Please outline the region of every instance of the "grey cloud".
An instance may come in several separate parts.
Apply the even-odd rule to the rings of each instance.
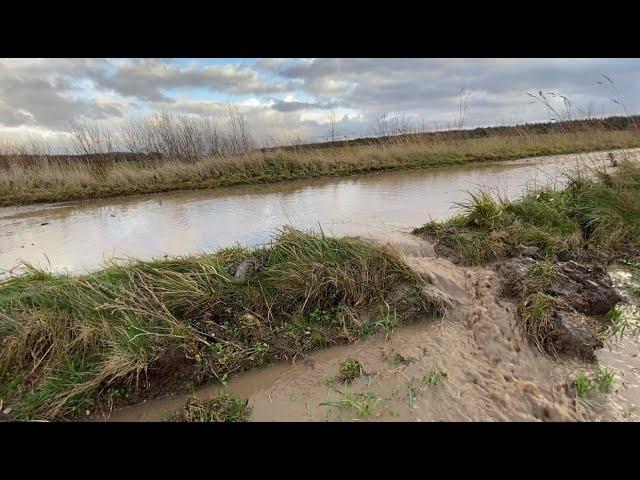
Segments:
[[[113,116],[123,116],[122,107],[118,104],[92,102],[65,96],[46,80],[34,78],[30,79],[15,77],[4,77],[0,89],[0,97],[3,101],[4,113],[0,115],[0,122],[6,125],[34,124],[48,127],[55,130],[63,130],[67,128],[70,120],[76,117],[84,117],[96,119],[101,119]],[[24,110],[31,115],[21,114]],[[19,121],[23,123],[15,123]]]
[[[97,84],[104,88],[110,89],[124,96],[133,96],[145,101],[172,101],[160,90],[184,87],[201,87],[216,91],[221,91],[234,94],[258,94],[284,92],[288,90],[290,86],[285,82],[277,83],[261,81],[257,72],[249,67],[223,66],[207,66],[202,68],[184,67],[154,59],[143,59],[127,62],[117,67],[114,73],[106,75],[101,75],[96,78]]]
[[[281,112],[292,112],[308,110],[315,109],[323,109],[321,110],[329,109],[333,106],[334,107],[344,106],[343,102],[334,102],[333,105],[329,102],[320,102],[316,103],[293,101],[283,101],[275,99],[272,99],[274,102],[271,108],[274,110]]]
[[[471,100],[477,122],[499,121],[501,116],[519,112],[525,117],[544,116],[545,112],[538,106],[529,106],[527,91],[552,90],[585,103],[594,103],[613,112],[615,107],[608,98],[612,95],[611,89],[602,88],[595,83],[603,73],[613,76],[618,87],[634,111],[640,110],[640,103],[635,93],[640,85],[640,62],[636,59],[317,59],[312,61],[304,60],[291,60],[264,66],[281,76],[303,82],[303,90],[319,98],[340,98],[345,104],[362,111],[370,117],[377,111],[393,111],[410,113],[424,113],[438,119],[443,119],[454,114],[458,93],[462,86],[475,93]],[[335,86],[342,81],[343,89]]]
[[[258,131],[296,131],[311,136],[326,136],[327,124],[318,120],[332,101],[341,109],[358,112],[360,116],[348,116],[340,119],[339,129],[349,135],[365,131],[380,112],[404,113],[416,123],[424,118],[427,124],[451,122],[457,112],[460,87],[470,90],[469,124],[482,124],[547,120],[547,113],[543,106],[531,102],[526,92],[551,91],[565,95],[586,109],[590,104],[597,113],[621,113],[621,108],[609,99],[619,94],[607,83],[597,85],[603,74],[611,75],[629,111],[640,112],[640,59],[314,59],[261,59],[252,64],[237,65],[185,66],[166,59],[105,60],[101,59],[0,59],[0,124],[7,126],[37,126],[61,131],[66,129],[70,118],[80,116],[113,124],[137,110],[161,110],[201,116],[219,116],[226,106],[216,102],[194,100],[186,93],[176,97],[167,92],[177,88],[202,88],[229,95],[249,95],[258,98],[264,105],[241,108]],[[302,94],[304,101],[285,101],[281,98],[287,93]],[[265,102],[270,98],[274,101],[269,107]]]
[[[0,105],[0,124],[2,124],[11,127],[16,127],[20,126],[25,125],[31,122],[31,117],[23,112],[6,106],[4,105]]]
[[[46,127],[52,130],[66,130],[71,118],[82,117],[94,119],[103,119],[122,116],[124,109],[123,104],[118,102],[94,101],[75,97],[69,94],[78,81],[89,75],[97,75],[105,65],[104,61],[54,59],[49,61],[45,60],[24,60],[12,59],[0,62],[0,124],[7,126],[29,125]]]

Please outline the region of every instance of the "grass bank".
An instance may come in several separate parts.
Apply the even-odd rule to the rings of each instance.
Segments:
[[[113,265],[97,272],[80,276],[53,275],[27,266],[23,275],[0,283],[0,398],[12,419],[52,419],[93,413],[119,403],[131,403],[153,395],[175,391],[216,378],[224,382],[227,375],[281,359],[289,359],[313,349],[354,339],[411,319],[419,313],[439,311],[439,302],[427,294],[424,281],[407,267],[395,251],[357,238],[336,239],[286,228],[268,249],[229,248],[210,255]],[[238,281],[237,271],[254,273]]]
[[[59,162],[45,157],[27,163],[11,162],[0,169],[0,206],[45,202],[52,202],[193,189],[204,189],[247,184],[271,183],[306,178],[329,176],[344,176],[362,173],[459,165],[515,159],[524,157],[640,147],[640,136],[636,130],[602,131],[509,135],[476,138],[448,139],[424,137],[404,137],[378,144],[350,145],[325,148],[296,148],[256,151],[239,156],[208,158],[193,161],[170,159],[126,160],[94,163],[78,162]]]
[[[619,258],[629,256],[637,258],[640,253],[640,164],[624,160],[616,169],[601,168],[578,171],[570,174],[566,186],[560,189],[536,188],[515,201],[498,198],[485,191],[473,194],[469,202],[460,206],[463,211],[446,222],[431,222],[413,231],[434,241],[437,252],[465,265],[483,264],[497,262],[494,266],[501,276],[502,289],[516,295],[517,310],[521,328],[541,350],[551,354],[570,353],[587,358],[593,358],[593,350],[602,346],[602,338],[614,333],[617,327],[611,316],[616,303],[620,301],[603,266]]]
[[[587,169],[571,173],[565,188],[540,187],[529,191],[521,198],[514,201],[498,198],[485,190],[472,194],[469,202],[459,206],[462,212],[445,222],[430,222],[417,229],[413,233],[429,236],[436,239],[441,250],[455,255],[462,264],[470,265],[489,262],[519,255],[533,246],[547,259],[567,258],[596,255],[611,259],[627,247],[640,245],[640,165],[630,161],[622,161],[616,169]]]

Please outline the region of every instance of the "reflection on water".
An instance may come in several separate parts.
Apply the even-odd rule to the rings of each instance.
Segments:
[[[270,185],[156,194],[143,196],[0,209],[0,270],[8,271],[21,260],[57,270],[76,272],[97,268],[110,258],[146,258],[203,252],[234,244],[253,245],[267,242],[276,229],[286,224],[305,229],[323,229],[326,234],[377,236],[389,231],[407,231],[431,218],[440,219],[452,215],[452,203],[463,201],[468,191],[481,187],[489,187],[509,196],[518,195],[529,181],[546,182],[588,157],[575,155],[523,160],[476,167],[458,167],[367,175],[340,179],[317,179]],[[590,154],[587,159],[604,158],[605,154]]]

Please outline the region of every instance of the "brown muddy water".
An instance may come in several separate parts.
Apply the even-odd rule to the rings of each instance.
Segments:
[[[575,361],[553,360],[536,351],[515,326],[514,305],[496,295],[497,279],[489,269],[460,267],[435,256],[432,245],[407,233],[430,218],[441,219],[452,215],[452,203],[466,200],[468,191],[485,186],[513,198],[531,183],[563,182],[561,174],[579,165],[608,161],[605,153],[538,158],[474,167],[448,168],[358,176],[345,179],[326,179],[206,191],[182,192],[116,199],[0,209],[0,269],[9,272],[21,259],[56,270],[78,272],[95,268],[113,256],[145,258],[196,253],[234,244],[254,245],[267,242],[275,229],[286,224],[300,228],[321,229],[332,235],[360,235],[393,244],[417,272],[426,277],[449,306],[444,318],[422,318],[414,324],[358,341],[317,351],[291,364],[278,364],[258,369],[230,378],[226,391],[249,398],[253,421],[532,421],[637,420],[640,412],[640,365],[638,345],[628,338],[611,341],[599,354],[600,364],[617,372],[613,393],[579,401],[566,386],[577,371],[592,373],[596,366]],[[92,420],[131,421],[157,421],[166,418],[184,403],[189,394],[179,393],[88,418]],[[367,373],[350,385],[331,383],[329,378],[337,375],[341,361],[358,359]],[[192,392],[202,399],[210,398],[224,387],[213,384]],[[640,149],[630,152],[637,157]]]
[[[0,278],[22,261],[57,271],[81,272],[98,268],[108,259],[132,257],[141,259],[208,252],[233,244],[254,245],[268,242],[275,229],[287,224],[302,229],[321,229],[331,235],[363,235],[384,238],[391,232],[408,231],[430,219],[442,219],[451,215],[453,203],[467,200],[467,191],[486,186],[511,197],[516,196],[530,183],[562,181],[560,174],[578,165],[606,161],[606,153],[532,158],[488,165],[442,168],[356,176],[351,178],[306,180],[271,185],[179,192],[42,205],[0,208]],[[625,151],[637,156],[640,149]]]
[[[247,398],[253,410],[251,421],[549,421],[632,420],[635,406],[619,379],[614,383],[615,391],[609,395],[599,394],[583,401],[568,393],[567,384],[577,371],[592,372],[595,365],[565,360],[555,360],[543,355],[524,339],[515,325],[514,305],[495,296],[495,273],[481,268],[460,268],[444,259],[429,256],[430,246],[424,241],[398,234],[392,243],[402,250],[409,265],[429,280],[450,306],[443,318],[425,318],[387,334],[379,334],[353,343],[321,350],[291,364],[279,364],[250,371],[232,378],[225,389],[229,393]],[[161,421],[180,408],[192,393],[202,400],[210,398],[225,388],[219,385],[212,385],[187,394],[174,395],[106,413],[92,419],[99,421]],[[330,378],[338,374],[340,362],[352,359],[360,360],[366,373],[350,385],[332,382]],[[614,349],[611,361],[605,356],[601,363],[608,367],[620,357],[629,357],[630,350],[623,354]],[[629,382],[634,374],[622,365],[615,373],[626,375],[623,382]]]

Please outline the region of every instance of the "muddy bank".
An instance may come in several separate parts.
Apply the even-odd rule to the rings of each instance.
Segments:
[[[426,313],[441,314],[447,302],[434,287],[410,269],[394,249],[358,238],[336,238],[285,228],[269,248],[246,249],[239,247],[221,250],[213,254],[109,266],[100,271],[82,276],[57,276],[26,266],[23,274],[0,283],[0,399],[12,409],[9,416],[15,419],[67,419],[175,391],[179,391],[214,380],[224,383],[230,375],[277,361],[295,360],[316,349],[351,341],[416,320]]]
[[[633,238],[636,216],[624,217],[625,223],[581,222],[585,209],[571,210],[572,202],[596,191],[598,201],[624,198],[623,208],[614,202],[613,215],[631,213],[634,200],[618,177],[603,176],[600,184],[572,183],[567,193],[548,192],[513,206],[481,199],[451,232],[437,227],[434,242],[452,238],[468,240],[466,253],[489,251],[496,261],[480,266],[438,257],[432,243],[414,236],[396,235],[391,248],[356,239],[339,239],[291,231],[264,256],[261,250],[227,249],[213,255],[137,263],[75,278],[60,278],[33,269],[26,277],[1,284],[0,299],[9,319],[2,357],[5,370],[19,364],[18,373],[37,372],[37,380],[17,375],[3,378],[3,391],[13,388],[12,418],[36,416],[77,418],[82,409],[101,418],[124,419],[139,407],[154,419],[164,418],[186,401],[178,396],[126,410],[111,409],[126,402],[116,395],[146,390],[146,397],[187,389],[182,373],[196,385],[217,378],[219,385],[199,392],[208,396],[227,384],[230,392],[248,397],[254,419],[378,420],[573,420],[617,418],[608,406],[619,385],[610,372],[594,371],[593,352],[603,345],[604,322],[619,299],[604,269],[598,267],[596,252],[613,253],[611,237],[624,243]],[[345,362],[363,366],[352,383],[339,381]],[[54,382],[64,374],[71,379],[80,367],[90,380],[83,383]],[[115,400],[109,405],[93,401],[106,392]],[[304,397],[303,413],[290,405]],[[273,361],[295,362],[257,368]],[[68,365],[69,352],[80,363]],[[87,350],[93,364],[83,365]],[[413,327],[401,327],[409,319],[415,322]],[[532,236],[546,225],[545,235]],[[623,181],[635,178],[629,169]],[[59,329],[62,320],[70,328]]]
[[[595,350],[601,348],[608,329],[611,325],[605,315],[618,304],[621,298],[614,288],[608,273],[602,265],[586,265],[572,261],[552,263],[527,257],[521,257],[497,263],[493,268],[499,274],[501,286],[501,296],[513,299],[518,305],[518,315],[520,319],[520,326],[543,351],[555,355],[570,355],[590,361],[595,360]]]
[[[312,352],[291,364],[280,364],[253,370],[230,379],[227,387],[213,385],[194,392],[198,398],[208,399],[222,391],[247,400],[252,409],[251,421],[570,421],[615,418],[607,409],[609,396],[600,395],[587,405],[567,388],[576,371],[592,369],[592,365],[578,358],[554,359],[538,350],[518,326],[517,303],[502,294],[502,280],[499,272],[483,267],[463,267],[432,255],[433,247],[427,242],[408,235],[395,237],[393,247],[402,252],[407,264],[433,286],[449,306],[443,318],[425,316],[411,325],[400,327],[343,345]],[[113,411],[94,420],[131,421],[158,421],[171,415],[184,404],[189,395],[176,395],[130,408]],[[363,375],[350,384],[334,382],[342,363],[351,359],[359,360],[364,370]]]

